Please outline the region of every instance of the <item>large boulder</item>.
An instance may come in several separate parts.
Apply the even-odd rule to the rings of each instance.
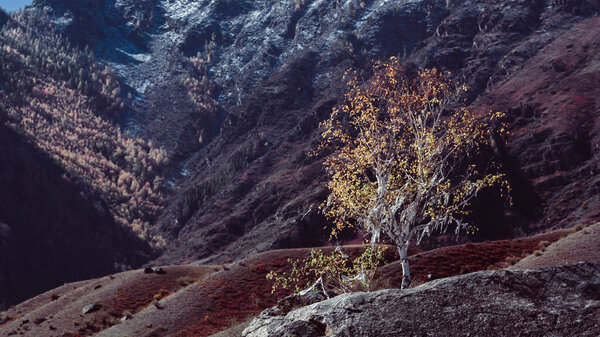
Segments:
[[[258,316],[243,333],[243,337],[312,336],[538,336],[600,336],[600,264],[580,263],[575,265],[527,271],[486,271],[432,281],[417,287],[405,290],[391,289],[368,293],[346,294],[292,311],[282,316],[273,316],[271,310]]]

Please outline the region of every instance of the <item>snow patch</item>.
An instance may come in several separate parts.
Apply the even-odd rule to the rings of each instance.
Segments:
[[[171,0],[167,1],[162,1],[161,6],[165,11],[169,17],[176,19],[180,19],[185,18],[195,13],[197,9],[204,5],[205,1],[176,0],[174,1]]]
[[[63,29],[72,23],[73,21],[72,13],[71,12],[67,12],[62,16],[56,17],[55,19],[51,20],[58,30],[62,30]]]
[[[121,49],[117,48],[116,50],[121,53],[126,55],[131,58],[139,62],[149,62],[152,56],[149,54],[137,54],[129,53]]]
[[[136,91],[141,94],[143,95],[147,89],[147,88],[151,86],[151,84],[149,80],[145,80],[142,85],[136,88]]]

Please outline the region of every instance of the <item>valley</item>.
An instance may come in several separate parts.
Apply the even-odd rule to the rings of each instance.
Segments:
[[[346,71],[351,68],[366,80],[375,61],[396,57],[410,68],[440,68],[469,89],[463,103],[477,113],[504,112],[509,134],[505,142],[493,138],[479,160],[498,162],[512,190],[508,201],[494,188],[485,189],[473,200],[465,220],[479,229],[470,235],[434,235],[410,246],[415,282],[426,289],[428,281],[488,270],[518,278],[503,269],[561,268],[581,261],[598,263],[596,234],[600,213],[600,5],[594,0],[398,0],[293,0],[104,0],[100,1],[34,0],[24,11],[0,14],[0,312],[0,335],[59,336],[210,336],[241,335],[252,319],[291,293],[285,290],[270,294],[271,283],[264,276],[271,270],[285,270],[287,258],[308,258],[312,246],[330,251],[339,243],[356,255],[366,232],[348,231],[331,241],[332,222],[318,208],[328,199],[327,174],[322,163],[330,153],[313,154],[323,129],[320,125],[344,100]],[[400,287],[401,268],[390,250],[388,264],[377,269],[381,289]],[[577,267],[581,282],[597,282],[583,274],[597,267]],[[139,268],[163,266],[167,274],[146,274]],[[95,313],[80,315],[82,307],[92,303],[100,305]],[[567,255],[571,246],[582,254]]]

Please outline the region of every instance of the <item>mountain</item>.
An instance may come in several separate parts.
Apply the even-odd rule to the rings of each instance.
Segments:
[[[432,264],[413,264],[422,280],[499,267],[543,247],[542,243],[528,244],[528,236],[548,230],[588,225],[600,221],[600,32],[599,3],[595,0],[334,0],[255,1],[249,0],[34,0],[33,6],[9,16],[0,10],[0,127],[0,307],[16,303],[65,282],[104,275],[146,264],[189,264],[168,269],[166,275],[133,271],[58,288],[6,311],[10,317],[0,317],[0,329],[19,332],[68,334],[121,331],[115,325],[127,309],[139,317],[123,324],[127,330],[152,335],[213,333],[253,316],[285,294],[266,297],[269,288],[263,279],[269,268],[285,268],[285,258],[307,256],[309,250],[276,250],[326,245],[331,225],[317,209],[326,197],[323,156],[310,156],[320,132],[319,125],[344,96],[344,74],[350,67],[367,79],[372,62],[394,56],[419,67],[439,67],[470,88],[467,102],[474,111],[505,111],[511,132],[505,144],[494,138],[486,154],[500,161],[512,188],[512,205],[501,200],[494,190],[483,191],[474,202],[469,220],[481,230],[475,235],[460,239],[483,243],[429,250],[453,243],[449,236],[434,237],[419,247],[427,251],[412,258]],[[176,310],[166,315],[159,305],[147,307],[155,295],[170,295],[166,302]],[[80,316],[82,307],[97,299],[100,308],[88,322]],[[392,286],[399,267],[394,262],[381,269]],[[589,240],[583,245],[567,246],[597,251]],[[65,309],[53,321],[46,310]],[[509,274],[507,283],[516,284],[521,274]],[[520,238],[510,243],[486,240]]]
[[[567,222],[586,222],[599,216],[593,207],[598,201],[593,192],[598,172],[593,163],[598,155],[597,138],[597,106],[592,92],[564,94],[545,88],[558,78],[550,77],[523,95],[490,104],[492,98],[517,80],[520,87],[537,74],[530,69],[559,55],[539,54],[575,33],[578,22],[594,32],[593,19],[600,6],[593,0],[479,1],[317,1],[186,1],[172,0],[71,2],[58,0],[37,0],[34,7],[44,9],[59,31],[80,46],[90,45],[98,59],[113,68],[132,94],[121,127],[165,147],[173,160],[170,190],[165,210],[152,229],[169,242],[160,262],[178,262],[203,258],[221,261],[239,258],[270,249],[322,244],[327,222],[316,210],[324,197],[322,159],[306,156],[318,134],[318,123],[327,116],[344,91],[342,77],[346,68],[367,69],[371,61],[396,55],[424,67],[438,67],[452,72],[455,79],[463,82],[470,88],[470,101],[474,108],[493,108],[509,113],[515,135],[535,135],[541,138],[537,144],[519,136],[511,139],[500,154],[514,189],[514,205],[510,208],[489,193],[476,200],[473,221],[482,229],[477,240],[506,237],[563,226]],[[575,108],[585,121],[582,132],[566,131],[560,123],[550,123],[541,130],[537,126],[547,118],[559,120],[572,106],[570,99],[581,96]],[[562,155],[554,154],[552,165],[535,153],[541,141],[553,153],[576,148],[576,158],[561,164]],[[592,189],[585,194],[592,200],[584,211],[578,201],[565,203],[565,192],[577,195],[576,183]],[[593,69],[596,60],[585,57],[560,74],[573,78],[586,67]],[[556,104],[541,107],[527,101],[539,92],[538,99],[555,98]],[[590,185],[575,180],[588,170]],[[579,53],[580,49],[569,49],[563,56]],[[588,44],[586,51],[593,56],[594,44]],[[555,172],[566,172],[559,178],[549,178]],[[522,113],[541,118],[522,119]]]

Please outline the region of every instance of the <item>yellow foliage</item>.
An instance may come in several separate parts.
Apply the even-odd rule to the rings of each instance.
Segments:
[[[0,32],[0,82],[4,84],[1,91],[0,111],[8,117],[6,124],[23,135],[40,149],[46,153],[67,172],[64,177],[77,183],[88,196],[101,199],[114,219],[119,223],[132,229],[141,237],[147,237],[151,244],[160,248],[164,243],[164,238],[149,236],[149,222],[155,219],[163,205],[161,169],[169,163],[166,151],[122,133],[111,117],[118,117],[121,104],[118,79],[112,72],[96,63],[88,50],[84,52],[73,47],[50,30],[46,32],[44,23],[48,16],[31,11],[15,13],[14,21],[9,22]]]
[[[456,225],[456,232],[468,226],[460,220],[467,212],[469,203],[479,190],[492,185],[499,185],[509,189],[504,175],[489,167],[479,168],[472,156],[485,146],[493,136],[501,138],[506,135],[506,127],[502,122],[503,114],[499,112],[477,114],[462,105],[466,88],[451,81],[447,74],[435,69],[415,70],[405,69],[395,57],[375,64],[373,78],[362,84],[350,69],[346,74],[349,88],[343,103],[334,109],[330,117],[322,123],[322,140],[316,152],[333,147],[334,151],[324,162],[330,177],[328,185],[331,194],[321,210],[335,222],[334,236],[342,229],[357,223],[361,225],[372,234],[371,242],[377,242],[382,231],[405,251],[411,238],[416,237],[418,241],[426,234],[430,235],[434,230],[445,231],[449,225]]]
[[[273,280],[272,294],[279,288],[286,289],[293,287],[296,294],[304,288],[310,287],[318,282],[325,292],[330,291],[337,293],[345,293],[351,291],[369,291],[375,270],[380,266],[385,264],[385,252],[388,247],[380,246],[373,247],[365,246],[362,254],[353,260],[339,247],[328,255],[320,250],[312,249],[310,258],[300,259],[287,259],[291,266],[291,271],[278,273],[273,271],[266,275],[266,279]]]

